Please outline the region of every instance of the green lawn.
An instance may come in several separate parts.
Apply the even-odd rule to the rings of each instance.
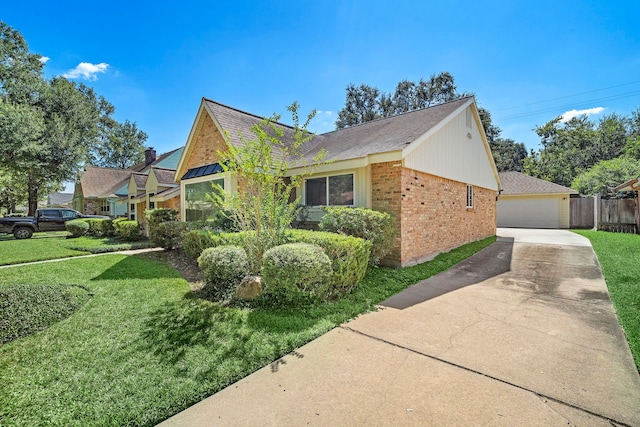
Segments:
[[[573,230],[577,233],[586,237],[590,240],[599,260],[611,298],[621,325],[625,333],[637,367],[640,371],[640,235],[632,234],[585,230]]]
[[[84,255],[91,253],[108,252],[150,246],[149,241],[126,243],[114,238],[83,237],[71,239],[67,238],[68,232],[51,234],[45,233],[36,233],[32,239],[15,240],[12,236],[3,236],[0,240],[0,265],[7,265]]]
[[[73,259],[58,263],[19,266],[4,270],[0,276],[0,287],[15,284],[54,284],[79,286],[89,291],[90,299],[71,316],[38,333],[0,346],[0,426],[49,425],[80,426],[103,425],[154,425],[266,365],[355,316],[375,308],[375,304],[416,282],[446,269],[492,243],[496,238],[489,238],[440,255],[430,262],[399,270],[380,268],[370,269],[357,289],[341,301],[296,308],[230,308],[197,298],[177,272],[164,264],[147,258],[115,254],[88,259]]]

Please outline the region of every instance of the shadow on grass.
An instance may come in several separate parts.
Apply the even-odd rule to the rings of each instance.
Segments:
[[[178,272],[165,265],[152,261],[133,256],[127,256],[120,261],[91,280],[119,280],[142,279],[177,278],[181,277]]]

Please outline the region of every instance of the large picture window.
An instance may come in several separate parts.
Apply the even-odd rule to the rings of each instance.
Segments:
[[[185,221],[205,221],[213,216],[218,208],[214,204],[206,195],[213,192],[213,184],[217,184],[224,190],[224,179],[217,179],[215,180],[207,181],[190,184],[185,184]]]
[[[305,184],[306,204],[310,206],[350,206],[354,205],[354,174],[344,174],[325,177],[307,179]]]

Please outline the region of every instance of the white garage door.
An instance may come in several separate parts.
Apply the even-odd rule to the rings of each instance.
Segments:
[[[554,197],[555,198],[499,199],[497,203],[497,227],[544,228],[560,228],[561,205],[563,199]]]

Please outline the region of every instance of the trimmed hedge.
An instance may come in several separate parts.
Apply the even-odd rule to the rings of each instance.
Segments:
[[[95,236],[97,237],[102,236],[102,222],[106,220],[98,218],[97,218],[83,218],[81,220],[87,223],[89,227],[87,234],[91,236]]]
[[[319,224],[319,229],[325,231],[344,234],[365,239],[371,241],[372,245],[371,254],[369,262],[372,265],[377,265],[384,256],[388,253],[392,246],[395,232],[393,218],[390,214],[370,209],[351,207],[325,207],[325,214],[322,218]]]
[[[331,266],[331,261],[320,246],[306,243],[291,243],[274,247],[266,251],[263,258],[261,273],[265,284],[265,294],[275,298],[280,302],[291,302],[324,299],[328,296],[333,272]]]
[[[90,227],[88,223],[84,220],[80,219],[76,219],[74,220],[70,220],[65,223],[65,230],[71,233],[72,237],[80,237],[88,233]]]
[[[204,273],[205,283],[205,292],[210,294],[217,299],[228,299],[234,294],[237,287],[240,282],[249,272],[249,264],[246,252],[242,247],[228,245],[204,249],[198,260],[198,264]]]
[[[69,285],[16,284],[0,287],[0,344],[32,334],[44,329],[59,321],[64,319],[72,314],[88,301],[90,295],[83,289]]]
[[[342,234],[304,230],[291,230],[286,237],[287,243],[308,243],[320,246],[331,261],[333,273],[329,293],[330,297],[339,297],[348,293],[355,288],[365,274],[368,265],[371,248],[371,242],[366,240]],[[183,242],[185,252],[191,259],[197,259],[204,250],[208,248],[226,245],[232,245],[244,248],[247,253],[246,247],[251,241],[252,232],[224,233],[215,233],[204,230],[195,230],[186,233]]]
[[[371,250],[371,242],[360,238],[334,233],[305,230],[290,230],[288,240],[293,243],[297,242],[314,244],[323,248],[325,253],[331,261],[333,273],[329,293],[331,297],[339,297],[352,291],[365,275]]]
[[[184,236],[187,229],[187,223],[176,221],[170,221],[168,222],[164,222],[153,226],[154,231],[152,235],[150,226],[149,237],[154,244],[169,250],[177,249],[182,247]]]
[[[135,241],[141,239],[141,225],[137,221],[133,220],[123,220],[121,221],[114,221],[113,225],[116,234],[122,239],[126,241]]]

